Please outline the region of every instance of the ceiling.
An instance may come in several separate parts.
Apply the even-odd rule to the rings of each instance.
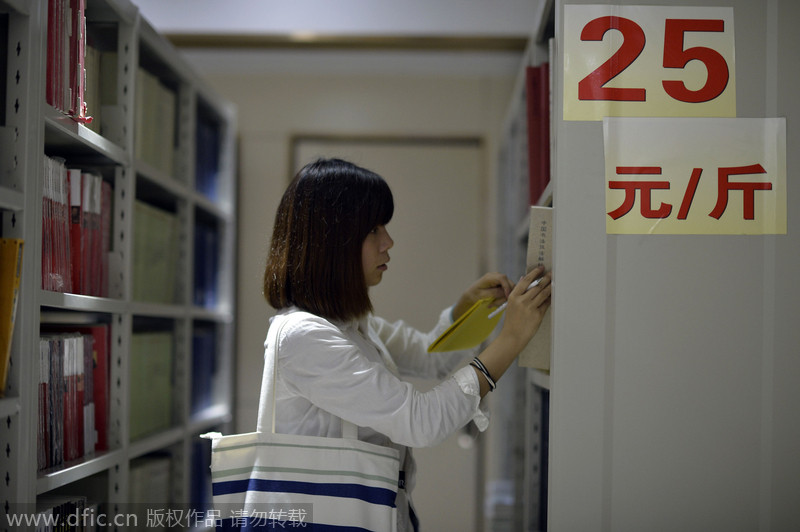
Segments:
[[[541,0],[226,0],[222,10],[220,0],[133,0],[144,17],[161,33],[168,37],[200,71],[209,73],[266,72],[294,73],[334,71],[340,73],[372,72],[377,73],[467,74],[510,75],[517,70],[524,45],[532,32]]]

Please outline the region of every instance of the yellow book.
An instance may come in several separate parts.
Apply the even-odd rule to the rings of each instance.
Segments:
[[[494,299],[486,298],[477,302],[457,320],[438,338],[428,347],[428,352],[440,352],[467,349],[477,346],[487,338],[492,332],[501,318],[502,312],[490,319],[489,315],[496,309],[488,307]]]
[[[23,244],[23,240],[3,238],[0,241],[0,396],[4,396],[8,374],[11,346],[20,284]]]

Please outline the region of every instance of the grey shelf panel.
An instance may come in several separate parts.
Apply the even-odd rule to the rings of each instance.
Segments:
[[[221,311],[200,307],[193,307],[191,311],[191,317],[196,320],[202,320],[224,324],[229,324],[233,322],[233,314],[228,311]]]
[[[170,318],[174,319],[186,317],[188,313],[187,307],[177,304],[167,304],[143,302],[132,302],[130,305],[130,310],[133,315],[141,317]]]
[[[37,494],[42,494],[47,492],[112,468],[122,460],[124,456],[122,450],[115,450],[104,453],[83,458],[59,467],[53,470],[49,470],[39,475],[36,482],[36,490]]]
[[[189,425],[189,432],[193,434],[204,432],[209,430],[215,426],[228,423],[232,421],[232,416],[229,408],[223,404],[219,404],[208,408],[194,415]]]
[[[121,313],[127,311],[127,302],[120,300],[75,294],[54,292],[40,289],[39,293],[38,302],[42,308],[48,308],[65,310],[82,311],[98,313]]]
[[[17,415],[20,411],[20,403],[18,397],[8,397],[0,399],[0,418],[4,419],[10,416]]]
[[[0,209],[15,211],[21,211],[24,207],[24,194],[18,191],[0,185]]]
[[[154,435],[144,437],[131,443],[128,450],[128,458],[133,459],[145,455],[149,453],[167,448],[180,442],[184,437],[184,429],[181,427],[175,427]]]
[[[27,0],[0,0],[0,12],[7,12],[10,10],[23,15],[29,15],[29,8]]]
[[[547,390],[551,390],[551,384],[550,373],[535,369],[528,368],[528,378],[531,383],[536,386]]]
[[[48,155],[63,156],[68,155],[72,160],[97,164],[114,164],[125,165],[129,164],[130,158],[129,154],[121,147],[64,114],[47,105],[45,111],[45,151]]]

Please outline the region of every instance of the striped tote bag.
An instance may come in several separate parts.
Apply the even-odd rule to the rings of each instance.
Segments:
[[[273,430],[223,436],[216,432],[203,436],[212,440],[211,461],[213,508],[218,530],[244,531],[297,529],[327,532],[396,532],[396,500],[400,464],[397,450],[356,440],[356,425],[343,421],[343,438],[332,438],[274,433],[274,422],[260,424]],[[274,419],[274,385],[277,368],[275,348],[280,329],[285,322],[285,316],[279,316],[283,321],[270,327],[265,356],[265,375],[272,375],[271,381],[262,386],[259,416],[262,420]]]

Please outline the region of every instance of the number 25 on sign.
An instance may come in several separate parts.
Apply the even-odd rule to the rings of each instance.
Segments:
[[[685,7],[587,5],[565,5],[564,10],[564,120],[601,120],[606,116],[641,116],[736,117],[733,9],[728,7]]]

